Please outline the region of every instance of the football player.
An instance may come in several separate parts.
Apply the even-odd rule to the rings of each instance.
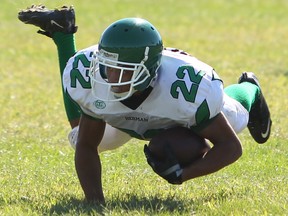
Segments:
[[[152,157],[149,149],[145,145],[144,150],[148,162],[155,172],[172,184],[180,184],[188,180],[215,172],[236,161],[242,154],[241,142],[236,134],[240,132],[247,126],[254,140],[259,143],[265,143],[269,137],[272,123],[269,110],[258,81],[253,72],[244,72],[240,77],[238,83],[227,87],[223,90],[223,82],[212,67],[190,55],[180,50],[172,48],[164,48],[160,34],[152,24],[146,20],[138,18],[125,18],[116,21],[106,28],[100,38],[99,43],[77,52],[75,46],[74,39],[77,28],[75,24],[75,13],[73,7],[63,7],[59,9],[50,10],[43,6],[36,5],[19,12],[18,17],[22,22],[40,27],[40,33],[52,38],[57,46],[61,72],[65,105],[68,118],[73,129],[69,136],[71,141],[76,148],[75,155],[75,165],[78,176],[87,200],[104,202],[104,197],[101,180],[101,162],[99,156],[99,151],[109,149],[106,145],[117,147],[128,141],[131,137],[143,140],[149,140],[158,133],[166,129],[179,126],[188,128],[200,136],[210,141],[213,146],[204,157],[185,167],[180,166],[172,160],[159,163]],[[106,135],[111,130],[114,135]]]

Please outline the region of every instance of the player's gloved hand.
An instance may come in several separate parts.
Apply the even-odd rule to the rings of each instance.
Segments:
[[[165,146],[166,159],[163,161],[159,161],[153,154],[150,150],[146,144],[144,147],[144,152],[148,163],[157,174],[172,184],[182,184],[182,174],[183,170],[174,155],[172,151],[170,146],[168,145]]]

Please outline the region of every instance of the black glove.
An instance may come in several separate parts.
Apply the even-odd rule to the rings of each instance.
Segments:
[[[165,146],[166,159],[163,161],[159,161],[153,154],[150,150],[146,144],[144,147],[144,152],[148,163],[157,174],[172,184],[182,184],[182,174],[183,170],[174,155],[169,144]]]

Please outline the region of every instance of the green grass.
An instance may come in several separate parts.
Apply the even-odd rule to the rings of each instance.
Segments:
[[[100,207],[82,202],[83,196],[74,168],[74,152],[66,139],[69,128],[63,107],[57,58],[55,46],[51,40],[35,33],[37,29],[31,26],[23,24],[16,19],[18,10],[36,2],[29,0],[14,1],[9,0],[2,0],[0,10],[0,30],[1,34],[0,51],[0,102],[1,106],[0,137],[0,215],[171,215],[288,215],[288,150],[287,145],[288,69],[288,2],[284,0],[237,0],[233,1],[219,0],[208,1],[164,0],[134,0],[62,1],[41,1],[51,7],[72,4],[76,7],[78,29],[77,44],[78,49],[97,43],[99,36],[106,26],[117,19],[132,16],[138,16],[150,20],[162,34],[165,45],[184,49],[214,67],[227,85],[235,82],[242,71],[253,71],[258,75],[265,95],[270,106],[273,120],[273,130],[269,142],[263,145],[258,145],[251,139],[247,130],[240,135],[243,145],[243,156],[234,164],[214,174],[189,181],[180,186],[169,185],[163,180],[157,177],[146,163],[142,152],[143,142],[134,140],[119,149],[101,154],[103,165],[103,183],[107,206]]]

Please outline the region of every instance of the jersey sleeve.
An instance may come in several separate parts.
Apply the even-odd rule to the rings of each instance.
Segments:
[[[223,84],[222,82],[214,71],[213,70],[210,89],[206,97],[200,105],[196,111],[195,117],[196,125],[192,127],[196,130],[200,130],[204,128],[221,112],[224,102],[224,97]]]
[[[78,51],[74,56],[69,59],[64,70],[62,83],[63,82],[64,93],[74,101],[80,108],[81,112],[94,118],[97,118],[93,114],[89,109],[88,104],[90,103],[91,93],[91,85],[90,81],[89,72],[90,64],[93,52],[97,49],[96,45],[86,49]]]

